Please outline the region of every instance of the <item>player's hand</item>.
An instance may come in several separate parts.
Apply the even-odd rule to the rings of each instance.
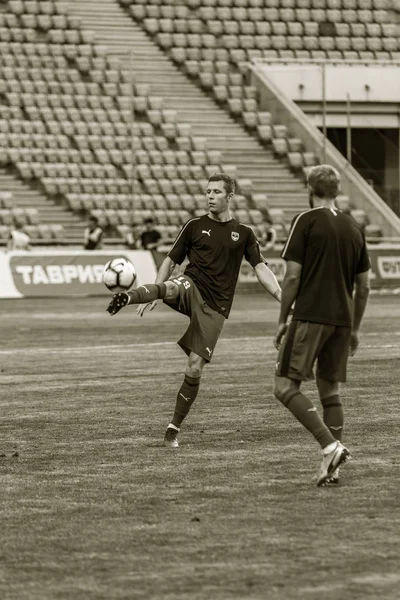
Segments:
[[[114,295],[106,310],[110,313],[111,316],[115,315],[118,312],[129,303],[130,298],[127,292],[121,292]]]
[[[277,332],[275,336],[274,343],[275,346],[277,350],[279,350],[283,339],[287,331],[288,327],[288,323],[280,323],[278,326]]]
[[[137,313],[141,318],[144,314],[147,308],[150,311],[155,310],[153,309],[157,306],[158,300],[154,300],[154,301],[144,304],[140,304],[137,309]]]
[[[359,343],[359,339],[358,332],[356,331],[352,331],[351,333],[349,350],[349,354],[350,356],[354,356],[358,348]]]

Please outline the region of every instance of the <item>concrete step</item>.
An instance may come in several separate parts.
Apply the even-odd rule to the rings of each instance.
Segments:
[[[65,237],[69,240],[77,236],[81,241],[83,238],[83,230],[86,225],[80,217],[67,210],[62,206],[57,204],[35,189],[30,188],[27,183],[17,178],[17,176],[4,169],[0,169],[0,189],[3,191],[11,191],[13,206],[20,208],[36,208],[38,211],[38,217],[39,223],[48,224],[62,224],[65,230]]]

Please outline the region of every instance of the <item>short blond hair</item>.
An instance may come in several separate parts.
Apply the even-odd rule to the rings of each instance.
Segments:
[[[308,174],[307,182],[316,196],[320,198],[336,198],[340,190],[340,175],[338,171],[330,165],[324,164],[313,167]]]

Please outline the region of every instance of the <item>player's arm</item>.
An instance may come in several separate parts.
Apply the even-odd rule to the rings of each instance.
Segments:
[[[359,344],[358,333],[361,323],[367,304],[370,291],[370,270],[357,274],[355,280],[355,286],[353,302],[354,302],[352,331],[350,345],[350,354],[352,357],[355,353]]]
[[[281,308],[277,332],[275,338],[275,345],[278,350],[288,327],[288,318],[293,304],[297,297],[301,277],[302,265],[294,261],[289,260],[287,263],[286,271],[282,286]]]
[[[161,265],[156,277],[155,283],[162,283],[169,279],[176,265],[176,263],[168,256],[167,256]]]
[[[254,268],[257,278],[260,283],[277,301],[281,302],[281,289],[279,284],[274,274],[264,262],[257,264]]]
[[[297,296],[300,283],[302,268],[302,264],[288,260],[285,275],[282,285],[281,310],[280,311],[279,324],[286,324],[290,313],[290,310]]]

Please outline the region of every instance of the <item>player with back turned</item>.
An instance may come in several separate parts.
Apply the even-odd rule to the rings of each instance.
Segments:
[[[281,311],[275,344],[279,350],[276,366],[275,395],[313,435],[323,450],[321,469],[317,482],[318,486],[338,482],[338,466],[349,458],[349,451],[341,443],[344,419],[340,395],[340,382],[346,381],[347,362],[348,354],[353,356],[358,346],[358,331],[366,307],[369,291],[369,274],[370,264],[363,234],[351,216],[345,214],[335,206],[335,199],[339,192],[340,176],[336,169],[328,165],[320,165],[311,170],[308,177],[308,190],[311,209],[300,214],[294,220],[281,256],[288,262],[282,289]],[[313,379],[313,365],[317,362],[316,381],[323,412],[322,419],[312,403],[300,390],[301,382]],[[295,300],[293,320],[287,325],[289,311]]]
[[[178,432],[197,395],[204,366],[211,361],[217,341],[230,311],[243,257],[251,264],[261,285],[276,299],[280,302],[281,292],[279,284],[260,253],[259,244],[252,229],[231,217],[229,203],[235,192],[235,181],[223,173],[218,173],[209,178],[207,189],[208,213],[191,219],[183,226],[166,258],[161,265],[154,284],[145,284],[132,291],[115,294],[107,309],[112,316],[128,304],[141,304],[136,311],[142,316],[146,308],[154,309],[159,299],[175,310],[188,316],[190,320],[187,330],[178,343],[188,357],[184,379],[177,395],[174,414],[166,430],[164,443],[173,448],[178,448]],[[187,256],[189,262],[181,276],[171,277],[175,266],[182,263]]]

